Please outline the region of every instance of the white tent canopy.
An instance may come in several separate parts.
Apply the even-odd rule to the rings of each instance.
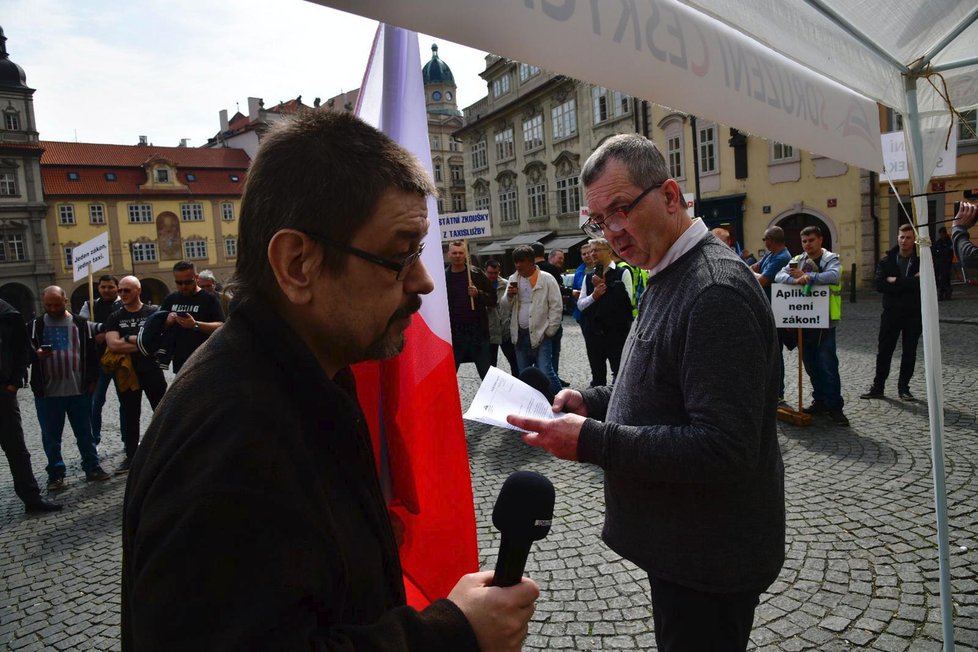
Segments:
[[[875,0],[596,0],[310,0],[325,5],[464,44],[639,97],[664,102],[680,110],[880,173],[882,158],[877,101],[903,114],[912,189],[922,193],[954,120],[950,106],[960,111],[978,104],[978,3],[974,0],[933,0],[906,2]],[[923,229],[920,234],[923,335],[935,486],[945,650],[953,650],[942,434],[943,405],[936,293],[929,239]],[[915,213],[927,221],[926,197],[915,197]]]

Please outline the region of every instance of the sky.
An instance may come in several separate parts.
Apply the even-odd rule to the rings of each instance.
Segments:
[[[303,103],[311,106],[316,96],[324,100],[360,86],[377,22],[300,0],[169,0],[165,2],[104,0],[0,0],[0,17],[10,58],[24,69],[29,87],[36,89],[33,98],[37,127],[41,140],[136,144],[141,134],[157,145],[176,146],[185,137],[191,147],[201,146],[220,130],[219,111],[247,113],[247,97],[262,97],[266,108],[301,95]],[[486,96],[486,84],[478,75],[485,67],[484,52],[419,34],[420,66],[431,58],[431,43],[438,43],[440,58],[452,68],[460,110]]]

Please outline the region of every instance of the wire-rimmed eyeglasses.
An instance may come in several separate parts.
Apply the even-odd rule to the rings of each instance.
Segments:
[[[655,184],[642,191],[630,204],[612,209],[603,218],[597,219],[591,217],[581,227],[583,232],[592,237],[604,237],[606,227],[611,231],[617,232],[622,230],[630,212],[639,204],[644,197],[653,191],[665,184],[665,181]]]
[[[408,255],[401,261],[384,258],[319,234],[307,231],[302,231],[309,237],[323,244],[358,257],[362,259],[395,272],[397,281],[401,281],[420,258],[425,246],[422,241],[417,250]]]

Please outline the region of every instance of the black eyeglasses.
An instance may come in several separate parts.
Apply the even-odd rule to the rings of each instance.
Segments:
[[[395,272],[397,281],[403,280],[409,270],[420,258],[425,246],[422,241],[417,250],[408,255],[401,262],[381,257],[376,255],[312,232],[302,231],[309,237],[323,244],[356,256],[362,259]]]
[[[638,205],[645,196],[663,185],[666,181],[663,181],[647,188],[640,193],[631,203],[626,206],[613,209],[601,219],[589,218],[581,228],[584,233],[592,237],[604,237],[605,225],[611,231],[617,232],[622,230],[630,212]]]

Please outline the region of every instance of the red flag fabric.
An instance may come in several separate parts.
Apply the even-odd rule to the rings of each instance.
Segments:
[[[425,297],[407,332],[404,352],[392,359],[355,365],[359,399],[369,422],[381,476],[400,543],[399,549],[409,604],[418,608],[447,595],[461,575],[478,570],[478,555],[470,472],[453,356],[436,201],[429,197],[428,213],[431,224],[422,259],[435,281],[435,291]],[[356,114],[391,137],[418,158],[431,173],[431,158],[417,33],[381,24],[378,28],[359,97]]]

